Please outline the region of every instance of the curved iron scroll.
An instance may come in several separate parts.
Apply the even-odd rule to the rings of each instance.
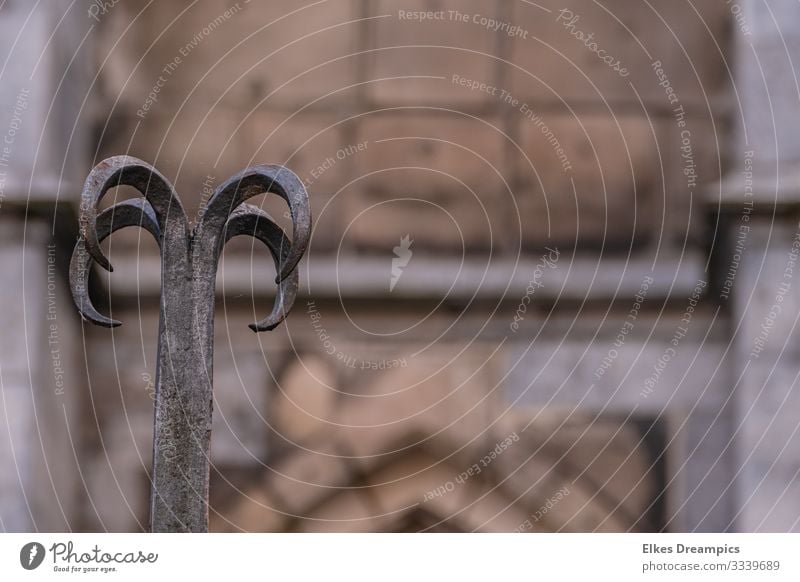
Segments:
[[[307,193],[298,177],[284,167],[268,165],[253,166],[225,181],[211,196],[201,220],[193,230],[176,193],[169,181],[149,164],[130,156],[116,156],[103,161],[90,172],[81,195],[80,234],[70,264],[70,288],[79,311],[86,320],[106,328],[121,324],[99,313],[90,302],[88,280],[92,261],[109,271],[113,269],[99,244],[113,232],[126,226],[140,226],[149,232],[158,243],[161,255],[161,283],[159,337],[157,359],[150,526],[153,532],[207,531],[208,513],[209,452],[212,411],[212,387],[214,286],[219,256],[225,243],[234,236],[249,235],[266,244],[275,260],[277,292],[272,312],[265,318],[250,325],[254,332],[272,330],[283,321],[294,302],[298,288],[297,264],[305,253],[311,234],[311,217]],[[244,202],[261,193],[273,193],[287,201],[292,217],[292,239],[260,209]],[[98,204],[110,188],[122,185],[133,186],[143,198],[122,201],[99,213]]]

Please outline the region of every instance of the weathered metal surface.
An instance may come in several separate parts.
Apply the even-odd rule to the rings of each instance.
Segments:
[[[113,327],[121,324],[97,312],[89,300],[88,281],[92,260],[109,271],[113,270],[99,243],[114,231],[127,226],[139,226],[151,233],[159,244],[161,255],[161,293],[156,385],[150,527],[153,532],[207,532],[208,516],[209,451],[212,413],[212,386],[214,290],[218,259],[224,243],[236,235],[250,235],[267,245],[275,260],[278,288],[272,314],[249,326],[255,331],[271,330],[281,323],[291,308],[298,289],[297,265],[307,247],[311,230],[311,218],[307,193],[300,180],[290,170],[277,166],[253,166],[225,181],[212,195],[200,220],[193,230],[172,185],[157,170],[139,159],[119,155],[103,161],[92,170],[81,193],[80,236],[73,253],[70,269],[70,285],[75,303],[84,318],[100,326]],[[292,240],[263,211],[244,202],[261,193],[276,193],[288,203],[292,218]],[[110,188],[122,185],[133,186],[144,198],[120,202],[98,214],[98,203]]]

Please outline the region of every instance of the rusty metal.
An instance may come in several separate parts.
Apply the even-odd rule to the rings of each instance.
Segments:
[[[70,285],[75,303],[84,318],[99,326],[114,327],[121,324],[99,313],[89,301],[88,281],[92,260],[109,271],[113,270],[99,243],[117,229],[138,225],[152,234],[161,249],[161,295],[156,384],[150,524],[151,532],[207,532],[208,518],[209,451],[212,415],[212,385],[214,290],[218,259],[224,243],[236,235],[250,235],[267,245],[276,263],[277,294],[271,315],[249,326],[256,332],[274,329],[284,319],[294,302],[298,286],[297,264],[307,248],[311,230],[311,218],[307,193],[298,177],[284,167],[265,165],[250,167],[221,184],[209,199],[201,219],[192,229],[177,194],[165,177],[147,163],[129,156],[116,156],[99,163],[88,176],[82,193],[80,213],[80,236],[73,253],[70,268]],[[288,202],[293,226],[291,241],[264,211],[244,202],[261,193],[274,193]],[[144,198],[122,201],[99,213],[98,204],[110,188],[123,185],[133,186]]]

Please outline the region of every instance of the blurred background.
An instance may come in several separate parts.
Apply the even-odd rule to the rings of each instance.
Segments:
[[[255,163],[285,164],[308,188],[315,224],[309,251],[300,266],[301,295],[287,321],[273,332],[255,335],[246,326],[272,309],[275,271],[267,251],[248,239],[231,241],[223,251],[217,283],[210,517],[211,531],[790,531],[800,529],[800,442],[797,434],[798,282],[792,280],[800,241],[798,214],[800,4],[773,0],[589,0],[555,1],[347,0],[124,0],[5,1],[0,6],[0,227],[1,300],[0,530],[9,531],[140,531],[147,528],[160,274],[158,247],[148,233],[132,227],[104,243],[116,271],[94,273],[91,290],[99,307],[124,324],[110,331],[79,320],[65,275],[77,234],[80,189],[90,169],[105,157],[127,153],[151,163],[173,182],[190,217],[196,220],[214,189],[236,172]],[[290,229],[281,199],[263,196],[253,201]],[[103,204],[137,195],[119,187]]]

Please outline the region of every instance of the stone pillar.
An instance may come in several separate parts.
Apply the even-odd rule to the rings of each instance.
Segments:
[[[773,164],[779,160],[782,172],[797,174],[797,166],[800,161],[800,136],[797,132],[798,124],[795,120],[800,101],[795,79],[800,67],[800,4],[778,0],[742,0],[743,11],[734,25],[735,61],[735,87],[742,108],[733,116],[739,121],[737,141],[741,145],[755,151],[759,160],[764,163],[759,178],[766,180],[775,172]],[[760,192],[761,196],[768,196],[768,192]],[[787,188],[792,185],[780,183]]]
[[[0,12],[0,52],[6,59],[0,78],[0,267],[3,283],[0,287],[0,423],[0,531],[61,531],[75,528],[80,480],[78,461],[81,434],[77,417],[79,400],[85,391],[80,330],[63,273],[75,237],[61,231],[63,215],[73,213],[79,190],[77,176],[87,169],[85,133],[88,125],[81,117],[91,59],[87,46],[87,34],[93,25],[86,12],[86,4],[59,0],[42,5],[14,1],[6,4]]]
[[[741,325],[733,343],[737,356],[737,376],[742,375],[739,383],[732,386],[735,397],[738,432],[734,435],[737,455],[737,476],[735,487],[738,503],[734,523],[738,531],[800,531],[800,385],[800,335],[798,325],[800,314],[800,235],[796,221],[772,221],[767,218],[755,219],[748,241],[749,247],[743,257],[735,292],[733,326]]]
[[[38,221],[23,222],[0,212],[0,267],[3,273],[3,283],[0,287],[0,392],[0,423],[4,428],[0,435],[0,531],[62,531],[74,528],[80,483],[77,463],[81,438],[79,423],[79,403],[85,392],[79,348],[81,344],[80,331],[57,264],[63,251],[53,244],[46,225]]]
[[[729,175],[711,201],[716,207],[721,205],[728,243],[721,278],[720,300],[729,303],[733,335],[731,388],[735,409],[733,444],[736,455],[734,488],[736,503],[731,522],[735,531],[800,531],[800,393],[797,382],[800,371],[800,346],[797,329],[800,316],[800,233],[796,211],[800,203],[800,98],[795,80],[800,72],[800,5],[778,0],[744,0],[734,28],[736,47],[735,85],[742,107],[732,115],[739,124]]]

